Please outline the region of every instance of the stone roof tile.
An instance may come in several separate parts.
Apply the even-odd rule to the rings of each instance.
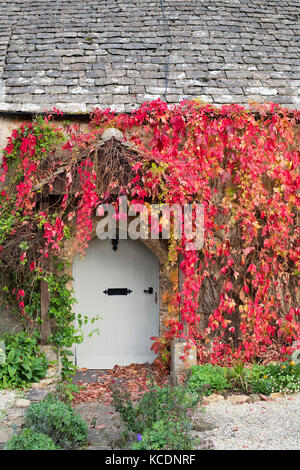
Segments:
[[[56,106],[67,112],[86,112],[97,106],[104,107],[113,106],[115,110],[128,111],[145,100],[160,98],[174,103],[182,99],[199,97],[205,101],[220,104],[233,102],[247,104],[248,100],[267,101],[271,100],[291,107],[300,107],[299,67],[300,63],[299,34],[300,0],[193,0],[120,0],[113,2],[106,0],[19,0],[0,1],[0,111],[16,111],[37,112]]]

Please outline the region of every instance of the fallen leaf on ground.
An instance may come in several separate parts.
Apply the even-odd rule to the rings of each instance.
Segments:
[[[268,396],[260,394],[261,395],[259,395],[262,400],[267,401],[271,399],[268,397]]]
[[[115,383],[125,387],[129,392],[133,401],[143,397],[141,396],[152,387],[152,383],[149,379],[149,372],[155,385],[162,386],[168,383],[168,370],[162,370],[161,367],[155,364],[132,364],[129,366],[116,366],[111,370],[107,370],[102,373],[99,370],[99,375],[96,374],[97,378],[97,382],[78,382],[82,385],[80,391],[74,395],[73,404],[97,401],[102,403],[107,406],[111,404],[112,400],[111,393],[111,385]],[[93,373],[92,377],[96,375]]]

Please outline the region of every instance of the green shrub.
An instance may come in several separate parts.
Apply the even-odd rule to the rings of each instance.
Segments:
[[[299,369],[291,362],[286,362],[279,364],[269,364],[267,367],[267,373],[273,380],[275,384],[274,389],[275,392],[290,392],[294,393],[300,391],[300,378]]]
[[[53,440],[56,445],[66,449],[77,447],[87,441],[87,426],[80,416],[74,414],[74,412],[71,406],[62,402],[54,400],[56,398],[51,396],[38,403],[32,404],[29,406],[26,414],[25,422],[26,426],[34,431],[45,434]]]
[[[133,450],[193,450],[195,446],[196,440],[190,436],[191,429],[186,420],[182,421],[178,420],[160,420],[152,424],[151,428],[146,428],[142,435],[138,435],[139,442],[133,444],[131,448]]]
[[[162,420],[169,421],[175,418],[183,420],[187,419],[187,412],[195,408],[200,399],[199,394],[190,392],[186,387],[182,386],[173,387],[169,385],[164,387],[153,386],[135,405],[130,398],[130,394],[123,388],[115,386],[112,391],[113,400],[113,404],[115,408],[120,414],[123,421],[129,430],[138,433],[142,433],[145,429],[150,428],[156,422]]]
[[[46,376],[48,364],[45,354],[41,352],[38,345],[36,336],[32,336],[23,331],[17,334],[7,334],[1,339],[5,341],[6,358],[4,363],[0,364],[0,388],[9,388],[7,387],[21,388],[31,383],[38,381]]]
[[[12,437],[8,442],[6,446],[6,450],[57,450],[59,449],[54,443],[52,439],[48,436],[44,434],[32,431],[31,429],[23,429],[19,434]]]
[[[237,390],[243,393],[255,393],[268,395],[274,392],[296,392],[300,391],[299,377],[300,373],[299,368],[292,361],[288,361],[280,363],[264,365],[254,364],[250,367],[245,367],[244,363],[240,362],[229,368],[225,367],[214,366],[211,364],[200,365],[191,367],[190,372],[190,378],[188,382],[190,390],[194,391],[199,387],[203,387],[203,394],[208,395],[215,391]]]
[[[268,395],[273,392],[273,388],[274,384],[272,378],[267,375],[267,366],[257,365],[259,364],[253,364],[251,368],[250,368],[244,373],[247,377],[249,389],[250,393],[256,393],[261,394]]]
[[[254,364],[248,372],[250,389],[252,393],[260,393],[268,395],[275,392],[292,392],[292,393],[300,391],[299,374],[296,367],[292,362],[287,361],[279,364],[260,365]]]
[[[210,395],[214,391],[224,391],[230,387],[230,383],[227,376],[227,368],[225,367],[215,366],[211,364],[205,364],[190,367],[190,377],[188,381],[188,385],[191,391],[196,391],[202,389],[203,395]]]

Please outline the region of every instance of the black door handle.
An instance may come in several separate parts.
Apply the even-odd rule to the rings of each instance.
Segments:
[[[144,290],[144,293],[153,294],[153,287],[149,287],[148,289]]]

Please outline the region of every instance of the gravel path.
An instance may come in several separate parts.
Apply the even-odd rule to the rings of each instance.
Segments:
[[[245,449],[274,450],[300,450],[300,393],[289,397],[279,398],[269,401],[261,401],[252,403],[232,404],[224,401],[209,405],[205,407],[205,413],[201,413],[199,416],[216,427],[212,430],[198,433],[200,437],[211,440],[216,450],[241,450]]]

